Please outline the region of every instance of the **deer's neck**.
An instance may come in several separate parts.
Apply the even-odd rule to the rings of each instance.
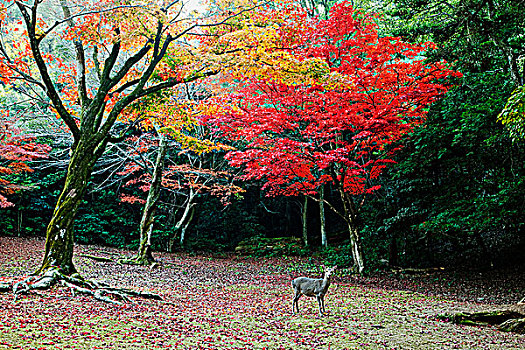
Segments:
[[[323,289],[328,288],[328,287],[330,284],[330,278],[325,276],[322,281],[322,287]]]

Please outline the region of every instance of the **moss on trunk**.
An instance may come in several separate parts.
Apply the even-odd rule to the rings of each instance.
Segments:
[[[522,310],[518,312],[512,306],[508,309],[506,309],[468,313],[464,312],[451,315],[443,315],[438,317],[445,320],[450,320],[456,324],[475,326],[497,325],[499,330],[520,333],[525,333],[525,316]]]
[[[151,239],[157,206],[160,193],[164,166],[164,162],[168,146],[166,138],[161,134],[159,134],[160,139],[159,148],[152,176],[152,180],[150,186],[147,199],[143,210],[143,214],[140,225],[140,240],[137,255],[134,260],[134,263],[142,265],[148,265],[155,262],[151,250]]]
[[[56,205],[50,222],[47,227],[44,258],[41,266],[36,273],[42,273],[51,268],[58,268],[61,273],[68,275],[76,273],[76,269],[73,263],[74,233],[74,225],[75,219],[78,209],[85,194],[94,164],[98,158],[94,151],[94,147],[81,142],[75,148],[68,169],[64,186]]]

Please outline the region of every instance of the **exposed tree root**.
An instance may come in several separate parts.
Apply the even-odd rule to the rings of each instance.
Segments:
[[[138,255],[130,259],[126,259],[122,258],[118,260],[118,263],[122,264],[137,265],[144,266],[148,266],[152,269],[158,266],[159,265],[155,260],[151,254],[152,253],[149,253],[144,256],[140,256]]]
[[[115,260],[111,258],[106,257],[98,256],[87,254],[81,254],[78,256],[82,257],[85,257],[96,261],[107,262],[118,262],[118,260]]]
[[[12,290],[12,284],[10,283],[1,282],[0,285],[0,292],[7,292],[11,290]]]
[[[132,297],[138,297],[148,299],[162,300],[161,296],[152,293],[135,291],[127,288],[119,288],[111,287],[104,283],[93,281],[84,280],[79,274],[74,274],[70,276],[64,274],[57,268],[50,268],[44,274],[35,276],[30,276],[22,281],[14,283],[8,283],[2,282],[0,285],[0,292],[6,292],[12,290],[15,302],[20,295],[28,293],[35,290],[42,290],[49,289],[55,285],[60,284],[70,289],[73,295],[78,294],[90,295],[97,300],[118,305],[121,305],[126,302],[133,302]]]
[[[111,262],[119,264],[137,265],[144,266],[149,266],[150,268],[154,268],[160,265],[153,259],[153,257],[149,258],[148,257],[142,258],[138,257],[128,258],[120,257],[115,259],[101,256],[97,256],[88,254],[81,254],[79,256],[102,262]]]
[[[520,307],[511,307],[508,309],[490,311],[486,311],[471,313],[458,313],[451,315],[442,315],[438,318],[451,321],[456,324],[479,326],[494,325],[498,325],[498,330],[520,333],[525,333],[525,314]]]
[[[501,331],[516,332],[516,333],[525,334],[525,318],[521,318],[519,319],[510,319],[500,324],[498,327]]]
[[[391,271],[395,274],[422,274],[427,275],[438,272],[442,272],[446,269],[443,267],[421,268],[409,268],[393,267]]]

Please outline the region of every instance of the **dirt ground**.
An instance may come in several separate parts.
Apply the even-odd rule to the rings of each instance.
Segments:
[[[379,273],[366,278],[347,275],[344,270],[337,272],[326,298],[327,316],[317,317],[317,304],[314,299],[304,298],[299,301],[300,313],[292,316],[292,290],[289,281],[299,276],[319,277],[321,273],[308,259],[292,258],[254,259],[234,256],[222,259],[184,254],[154,254],[162,266],[152,269],[91,260],[80,255],[89,254],[111,257],[122,255],[132,256],[132,252],[93,246],[76,246],[75,265],[84,277],[107,282],[112,285],[157,293],[163,297],[162,301],[136,299],[126,305],[113,305],[79,295],[62,286],[21,296],[15,301],[12,293],[0,293],[0,349],[293,349],[525,349],[525,335],[500,332],[493,327],[476,327],[455,325],[438,319],[438,314],[498,308],[499,304],[514,303],[523,297],[525,281],[522,268],[487,272],[466,271],[414,276]],[[44,242],[39,239],[12,238],[0,237],[0,281],[19,280],[34,270],[40,263]]]

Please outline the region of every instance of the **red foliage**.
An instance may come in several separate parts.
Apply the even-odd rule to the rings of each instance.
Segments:
[[[187,192],[191,189],[192,192],[198,194],[209,194],[220,199],[224,205],[229,204],[233,196],[242,193],[243,189],[233,184],[233,175],[225,171],[206,168],[196,155],[187,158],[187,164],[182,164],[168,165],[164,168],[161,183],[163,188],[176,192]],[[135,161],[126,163],[124,168],[118,175],[125,176],[131,179],[125,182],[125,186],[138,185],[140,190],[144,192],[148,192],[150,188],[152,180],[151,170],[146,169],[144,162],[139,162]],[[145,137],[140,139],[134,138],[135,146],[127,148],[127,156],[131,159],[147,158],[149,153],[156,155],[158,144],[152,137]],[[145,200],[133,195],[122,194],[120,198],[121,202],[145,204]],[[186,151],[190,152],[193,150],[188,147],[179,153],[180,156]],[[219,147],[213,147],[209,146],[210,152]],[[203,143],[207,140],[199,140]]]
[[[22,187],[12,182],[11,177],[16,174],[33,171],[26,163],[40,157],[41,158],[46,157],[50,149],[50,146],[37,143],[31,135],[25,134],[19,129],[15,127],[13,121],[8,119],[9,114],[4,114],[0,116],[0,208],[12,206],[13,204],[7,200],[6,195],[12,194]]]
[[[332,183],[353,195],[370,193],[378,189],[370,180],[377,178],[392,161],[393,145],[425,119],[429,105],[449,89],[443,80],[461,75],[446,68],[445,63],[425,63],[424,52],[433,47],[432,42],[420,45],[405,43],[400,38],[379,37],[374,18],[354,10],[347,2],[334,6],[328,19],[301,25],[301,35],[296,35],[297,22],[292,18],[280,26],[279,33],[280,45],[275,45],[270,54],[277,58],[279,52],[283,53],[282,63],[271,70],[265,69],[243,79],[236,92],[218,99],[218,107],[206,119],[229,139],[244,145],[241,149],[229,152],[228,157],[232,166],[244,167],[246,179],[266,179],[264,187],[271,195],[282,194],[286,195],[311,194],[323,183]]]

